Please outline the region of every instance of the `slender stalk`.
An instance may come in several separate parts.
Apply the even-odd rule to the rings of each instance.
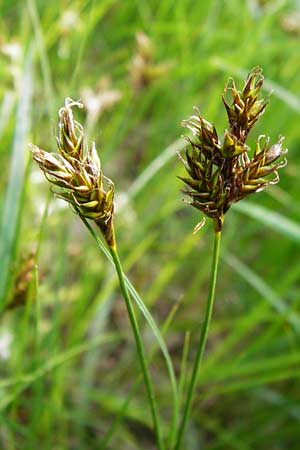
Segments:
[[[132,327],[139,359],[149,400],[152,416],[155,434],[157,439],[158,449],[160,450],[164,450],[164,446],[161,433],[155,397],[147,362],[146,360],[144,348],[138,324],[128,291],[125,282],[123,275],[121,263],[118,254],[116,246],[112,244],[109,249],[114,262],[119,281],[120,286],[125,302],[130,322]]]
[[[212,314],[215,293],[220,245],[221,231],[216,231],[215,234],[213,255],[210,284],[204,320],[202,328],[197,352],[190,382],[188,389],[187,397],[181,422],[178,433],[176,445],[174,450],[180,450],[186,427],[188,417],[189,417],[196,386],[200,367],[206,344],[210,322]]]

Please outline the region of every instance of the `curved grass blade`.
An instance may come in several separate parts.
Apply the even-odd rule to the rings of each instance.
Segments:
[[[134,397],[135,394],[142,383],[142,375],[140,374],[137,379],[130,392],[117,413],[115,418],[112,424],[97,448],[97,450],[105,450],[108,444],[124,418],[128,411],[129,406]],[[165,334],[169,328],[178,309],[179,305],[180,304],[176,303],[171,310],[166,319],[162,327],[162,334]],[[149,364],[151,362],[155,354],[157,349],[157,345],[152,347],[150,351]],[[174,415],[173,420],[175,416]],[[176,426],[176,424],[173,425]]]
[[[300,371],[299,367],[294,367],[290,368],[285,368],[281,370],[278,370],[275,372],[272,371],[260,374],[257,376],[252,376],[246,379],[244,379],[226,383],[222,382],[219,385],[207,390],[204,394],[205,399],[209,398],[215,395],[219,395],[231,392],[241,391],[245,390],[249,390],[255,387],[278,382],[295,380],[299,379]]]
[[[176,378],[172,361],[170,356],[166,345],[161,333],[156,324],[151,314],[145,305],[143,301],[125,274],[124,275],[125,281],[128,289],[144,317],[151,329],[154,335],[157,340],[160,347],[165,360],[169,375],[171,385],[172,389],[173,405],[173,414],[175,415],[175,419],[173,419],[177,424],[178,412],[178,394]],[[97,243],[99,247],[104,254],[113,266],[113,262],[109,252],[105,245],[84,217],[80,217],[85,225]]]
[[[7,291],[9,285],[10,271],[10,267],[16,247],[16,243],[22,206],[22,196],[24,187],[26,167],[28,156],[25,150],[27,136],[30,126],[30,109],[32,94],[32,59],[31,50],[29,50],[24,62],[23,76],[21,80],[18,104],[16,118],[16,122],[8,182],[5,198],[2,219],[0,235],[1,246],[0,253],[0,259],[2,266],[0,273],[0,301],[1,309],[3,308]]]
[[[292,220],[287,218],[281,214],[252,202],[246,201],[248,202],[241,203],[243,202],[233,205],[233,209],[254,219],[272,228],[276,231],[298,243],[300,243],[300,225]]]
[[[224,252],[223,255],[227,263],[232,268],[248,283],[260,293],[271,305],[279,314],[283,316],[285,320],[289,323],[293,330],[295,334],[299,335],[300,327],[300,319],[298,315],[292,311],[289,310],[289,307],[282,299],[265,281],[233,255],[227,252]]]
[[[75,346],[63,352],[52,357],[43,365],[30,373],[22,375],[11,379],[0,381],[0,390],[10,387],[14,387],[14,392],[3,395],[0,401],[0,411],[7,407],[20,393],[37,380],[61,365],[78,356],[84,352],[92,350],[101,344],[111,343],[116,341],[120,338],[118,334],[108,334],[104,335],[103,333],[91,340]]]

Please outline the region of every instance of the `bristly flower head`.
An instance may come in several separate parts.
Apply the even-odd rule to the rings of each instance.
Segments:
[[[92,220],[99,226],[108,244],[114,246],[113,219],[114,205],[113,201],[114,197],[114,184],[110,179],[104,176],[101,169],[100,160],[93,142],[91,148],[87,148],[84,139],[84,131],[82,125],[74,120],[72,109],[75,106],[82,108],[82,104],[67,98],[64,106],[60,109],[59,114],[58,135],[56,136],[58,151],[60,153],[49,153],[32,144],[30,145],[34,160],[38,163],[48,181],[53,184],[53,193],[58,197],[66,201],[71,204],[79,215]]]
[[[255,67],[249,74],[246,80],[242,91],[238,91],[233,80],[225,86],[225,91],[230,91],[233,100],[230,104],[223,96],[223,100],[228,118],[228,129],[224,131],[223,140],[219,139],[217,132],[214,125],[205,120],[199,113],[182,122],[182,126],[191,130],[195,140],[186,137],[192,149],[186,151],[186,160],[179,156],[188,173],[188,177],[179,177],[188,186],[188,190],[184,191],[191,199],[190,204],[214,220],[216,231],[221,231],[223,224],[224,216],[232,204],[240,200],[249,194],[261,191],[266,185],[278,183],[279,179],[277,170],[285,166],[287,161],[281,157],[288,152],[282,147],[283,137],[280,137],[277,143],[270,146],[269,139],[262,135],[258,138],[254,152],[247,146],[245,142],[250,131],[265,110],[267,103],[266,98],[258,98],[264,80],[261,68]]]

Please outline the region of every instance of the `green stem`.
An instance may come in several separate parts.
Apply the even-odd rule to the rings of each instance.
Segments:
[[[128,291],[125,282],[123,275],[121,264],[116,247],[115,245],[109,247],[110,252],[113,259],[118,276],[121,290],[125,301],[128,314],[134,336],[139,359],[149,400],[156,437],[159,450],[163,450],[164,448],[162,437],[160,429],[159,419],[157,411],[157,407],[147,362],[145,356],[144,348],[138,324]]]
[[[211,275],[209,291],[203,325],[201,331],[200,339],[190,382],[188,389],[187,398],[185,405],[182,419],[177,438],[177,441],[174,450],[180,450],[186,427],[188,417],[189,417],[196,386],[200,367],[206,344],[210,322],[212,314],[215,293],[220,245],[221,231],[216,231],[215,234],[214,246]]]

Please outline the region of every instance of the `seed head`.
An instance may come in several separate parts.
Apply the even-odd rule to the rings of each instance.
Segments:
[[[244,143],[250,131],[263,113],[268,103],[267,97],[259,99],[259,95],[264,79],[261,68],[256,67],[251,70],[246,79],[242,91],[238,91],[233,79],[229,79],[225,87],[225,93],[229,92],[232,97],[232,101],[230,105],[223,95],[222,99],[227,113],[230,130],[230,133],[237,137],[240,142]]]
[[[72,107],[76,106],[82,108],[82,104],[67,98],[65,101],[65,106],[60,109],[59,114],[58,134],[56,138],[59,153],[49,153],[32,144],[30,145],[34,160],[38,163],[48,181],[53,184],[52,192],[58,197],[70,203],[79,215],[92,220],[99,226],[107,242],[110,246],[114,246],[114,236],[112,223],[114,208],[114,185],[112,181],[103,175],[99,157],[93,142],[90,148],[85,145],[84,138],[84,131],[82,125],[73,119],[73,114]]]
[[[284,137],[280,137],[277,143],[270,146],[269,139],[262,135],[258,138],[254,152],[245,143],[248,134],[263,112],[267,104],[266,99],[259,99],[259,92],[263,83],[263,77],[261,68],[255,68],[249,73],[242,91],[238,91],[233,80],[226,85],[226,90],[232,93],[232,103],[230,104],[222,97],[228,117],[228,129],[224,132],[222,141],[219,138],[215,126],[204,119],[199,113],[182,122],[182,126],[189,129],[192,133],[195,139],[186,138],[190,144],[190,148],[186,150],[186,159],[179,155],[180,159],[188,173],[188,177],[178,177],[189,187],[185,192],[192,200],[187,202],[214,220],[216,230],[221,231],[223,224],[224,216],[232,204],[240,200],[249,194],[260,191],[269,184],[276,184],[279,180],[278,169],[286,165],[286,159],[281,157],[288,152],[282,146]]]

